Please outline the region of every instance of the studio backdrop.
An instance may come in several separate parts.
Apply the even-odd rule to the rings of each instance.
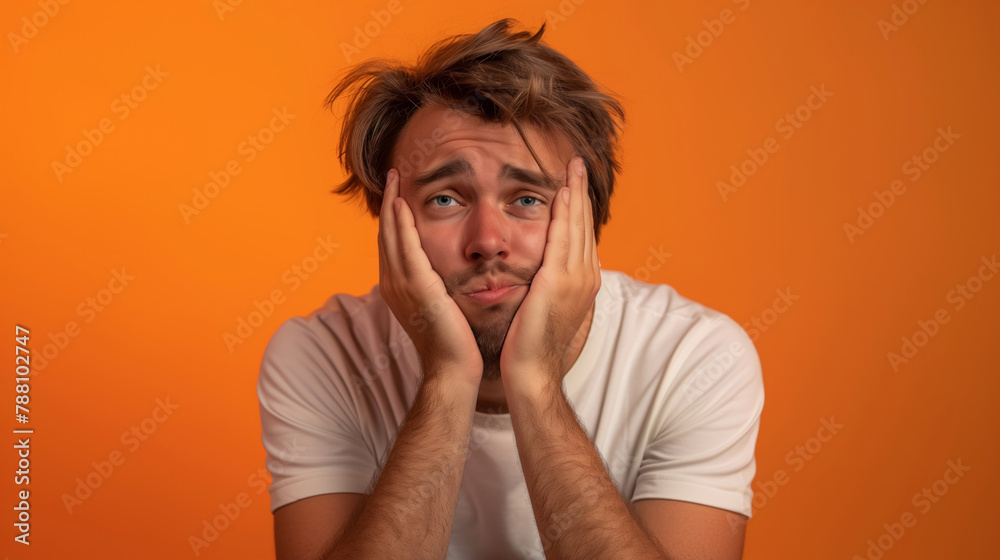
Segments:
[[[761,358],[766,392],[744,558],[995,558],[1000,455],[996,434],[1000,284],[997,161],[1000,144],[998,2],[907,0],[832,2],[721,0],[694,3],[587,0],[468,2],[413,0],[290,3],[228,0],[159,3],[17,0],[0,6],[1,47],[0,304],[4,365],[0,501],[1,555],[11,558],[273,558],[273,534],[255,383],[264,346],[282,321],[314,310],[334,293],[366,294],[378,281],[377,223],[356,204],[329,192],[345,178],[336,155],[344,104],[325,110],[322,101],[349,67],[368,58],[388,57],[410,62],[431,43],[511,16],[532,32],[545,22],[544,39],[625,102],[622,171],[599,247],[602,266],[647,282],[662,283],[737,320],[752,337]],[[278,469],[299,450],[291,443],[269,466]]]

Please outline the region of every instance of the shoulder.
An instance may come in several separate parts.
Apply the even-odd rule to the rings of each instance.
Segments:
[[[602,280],[608,288],[604,306],[613,311],[607,314],[621,323],[617,325],[618,337],[634,348],[641,349],[645,365],[668,385],[688,397],[698,392],[723,390],[724,386],[755,387],[751,392],[763,392],[760,361],[754,344],[742,326],[727,314],[683,296],[671,285],[646,283],[616,271],[602,271]]]
[[[365,295],[336,294],[332,296],[320,307],[306,315],[291,317],[281,324],[272,336],[265,350],[265,354],[281,354],[289,351],[296,352],[323,347],[332,350],[352,341],[357,342],[370,338],[384,338],[389,335],[394,319],[379,294],[376,286]]]
[[[717,343],[731,341],[752,346],[745,330],[734,320],[725,313],[685,297],[670,285],[650,283],[638,280],[618,271],[602,270],[602,292],[605,292],[602,304],[594,313],[600,313],[602,305],[606,311],[614,310],[619,311],[625,324],[646,325],[651,333],[667,333],[676,342],[691,344]]]
[[[306,315],[291,317],[281,324],[270,339],[264,351],[261,366],[260,385],[272,383],[336,384],[362,381],[371,356],[400,334],[398,324],[380,296],[376,286],[365,295],[334,294],[320,307]]]

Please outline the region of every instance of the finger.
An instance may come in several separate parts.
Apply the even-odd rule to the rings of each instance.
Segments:
[[[390,277],[400,272],[399,247],[396,214],[394,208],[394,202],[398,196],[398,171],[392,169],[389,173],[383,195],[382,206],[380,212],[380,238],[382,242],[381,248],[384,252],[387,266],[386,275]]]
[[[574,209],[579,202],[573,199],[577,196],[575,192],[575,177],[572,164],[572,157],[567,168],[565,186],[559,193],[560,198],[558,206],[557,239],[556,247],[557,251],[556,261],[563,270],[568,270],[570,265],[573,261],[573,251],[575,246],[574,231]]]
[[[385,284],[385,279],[387,279],[389,270],[388,266],[386,245],[384,239],[387,234],[388,229],[387,227],[388,197],[387,191],[388,187],[389,176],[387,173],[386,186],[383,190],[383,196],[379,214],[378,225],[377,241],[379,264],[379,272],[380,284]]]
[[[577,163],[580,157],[575,157],[570,160],[568,172],[571,195],[570,199],[568,227],[569,243],[568,263],[575,269],[581,259],[584,246],[583,231],[583,199],[580,188],[582,180],[577,171]]]
[[[542,270],[553,269],[562,270],[566,268],[568,249],[568,238],[566,225],[568,210],[568,204],[563,197],[568,194],[569,190],[565,185],[556,191],[551,207],[551,217],[548,228],[542,263]]]
[[[581,163],[584,166],[582,175],[580,179],[581,185],[583,221],[583,237],[584,243],[582,257],[585,264],[596,268],[596,263],[594,260],[595,250],[593,204],[589,189],[589,180],[585,160],[581,159]]]
[[[388,265],[385,247],[383,241],[383,234],[382,229],[383,223],[380,217],[379,224],[379,230],[377,236],[378,257],[379,267],[379,274],[380,284],[385,284],[384,280],[388,277]]]
[[[415,226],[415,220],[406,200],[400,199],[400,206],[398,214],[399,250],[401,259],[407,278],[412,278],[431,269],[429,260],[423,250],[418,231]]]

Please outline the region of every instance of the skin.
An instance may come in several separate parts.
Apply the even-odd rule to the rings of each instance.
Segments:
[[[585,169],[562,140],[527,132],[543,164],[558,179],[553,190],[497,179],[503,164],[539,170],[515,131],[458,117],[444,108],[423,107],[411,118],[399,142],[393,168],[389,173],[379,221],[380,293],[418,350],[424,379],[370,495],[340,493],[315,496],[281,507],[274,514],[278,558],[445,558],[470,439],[473,410],[510,413],[521,464],[546,558],[719,559],[741,558],[746,518],[716,508],[672,500],[645,500],[627,504],[609,477],[601,459],[562,391],[561,380],[578,357],[590,328],[600,276]],[[472,176],[436,183],[422,192],[414,188],[415,177],[459,155],[471,163]],[[486,273],[523,285],[501,304],[488,305],[469,297],[466,292],[482,284]],[[544,201],[541,210],[526,209],[525,195]],[[409,166],[408,155],[423,154],[419,165]]]
[[[542,172],[514,128],[487,123],[441,106],[431,105],[417,110],[401,133],[392,162],[399,174],[398,195],[406,205],[402,212],[410,212],[421,247],[431,268],[439,275],[447,293],[464,316],[476,340],[484,364],[476,409],[485,412],[508,412],[506,396],[500,373],[501,354],[506,347],[508,361],[526,362],[525,354],[536,352],[538,344],[555,344],[541,335],[516,356],[505,343],[516,315],[542,265],[557,193],[554,189],[498,178],[503,164]],[[563,376],[577,359],[589,332],[599,280],[598,272],[590,294],[579,294],[590,302],[570,302],[576,306],[561,334],[563,352],[560,362]],[[572,146],[561,136],[542,134],[528,126],[526,134],[546,170],[559,187],[567,183],[567,167],[574,154]],[[489,306],[467,295],[472,289],[483,285],[487,276],[499,276],[520,286],[504,301]],[[469,161],[474,175],[456,175],[415,189],[414,179],[457,157]],[[590,234],[592,249],[590,256],[596,262],[596,246]],[[576,214],[583,221],[583,201]],[[570,235],[565,225],[558,235]],[[400,323],[406,325],[408,314]]]

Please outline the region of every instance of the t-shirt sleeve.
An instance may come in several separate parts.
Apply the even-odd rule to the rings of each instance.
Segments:
[[[357,405],[352,398],[349,386],[351,375],[338,369],[350,368],[349,361],[339,356],[335,345],[327,344],[324,352],[323,337],[332,334],[315,332],[306,318],[295,317],[282,324],[269,341],[262,359],[257,385],[262,431],[262,440],[266,453],[266,466],[273,478],[269,488],[272,512],[284,505],[311,496],[329,493],[366,493],[377,464],[377,458],[363,438],[357,414]]]
[[[712,318],[704,318],[691,328],[666,367],[663,394],[657,394],[658,414],[654,415],[656,424],[643,455],[633,499],[671,499],[702,504],[742,514],[748,518],[752,516],[752,481],[756,471],[755,449],[764,398],[762,371],[757,352],[747,333],[728,316],[719,314]]]

